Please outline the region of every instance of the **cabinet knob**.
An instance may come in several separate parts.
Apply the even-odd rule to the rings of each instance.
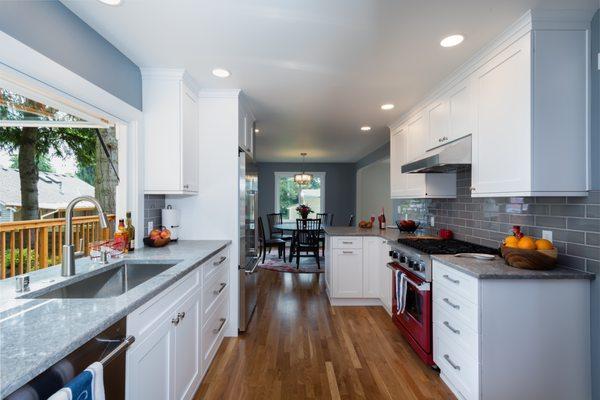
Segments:
[[[179,324],[180,320],[179,315],[177,318],[173,318],[171,321],[172,324],[176,326]]]
[[[185,312],[181,312],[177,314],[177,318],[179,319],[179,317],[182,321],[185,317],[186,313]]]
[[[188,189],[189,187],[189,185],[185,184],[187,185],[183,185],[183,188]]]
[[[475,187],[473,186],[471,186],[470,189],[470,191],[475,191]]]

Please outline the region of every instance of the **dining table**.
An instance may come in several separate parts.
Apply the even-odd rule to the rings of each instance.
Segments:
[[[292,236],[292,249],[293,247],[293,241],[296,236],[296,231],[298,230],[296,222],[283,222],[285,223],[275,224],[274,224],[272,228],[280,230],[284,232],[291,232]],[[293,253],[290,249],[289,260],[289,262],[292,262],[293,257]],[[323,230],[320,231],[324,232]]]

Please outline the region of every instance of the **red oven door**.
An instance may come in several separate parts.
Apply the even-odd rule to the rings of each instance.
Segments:
[[[405,288],[402,292],[404,305],[399,313],[398,308],[399,303],[397,297],[396,282],[398,275],[394,273],[393,308],[393,318],[395,323],[400,329],[411,345],[423,361],[430,365],[434,365],[432,354],[432,307],[431,284],[398,265],[396,269],[405,275]]]

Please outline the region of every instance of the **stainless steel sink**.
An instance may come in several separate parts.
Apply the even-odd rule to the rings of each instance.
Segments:
[[[159,274],[176,264],[175,262],[167,263],[153,263],[129,261],[125,261],[116,267],[101,273],[37,296],[33,292],[31,297],[51,299],[54,298],[107,298],[119,296]]]

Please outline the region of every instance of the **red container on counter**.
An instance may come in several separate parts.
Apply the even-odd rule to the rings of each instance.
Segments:
[[[448,240],[453,238],[453,233],[451,230],[447,229],[440,229],[439,232],[439,236],[443,239]]]

